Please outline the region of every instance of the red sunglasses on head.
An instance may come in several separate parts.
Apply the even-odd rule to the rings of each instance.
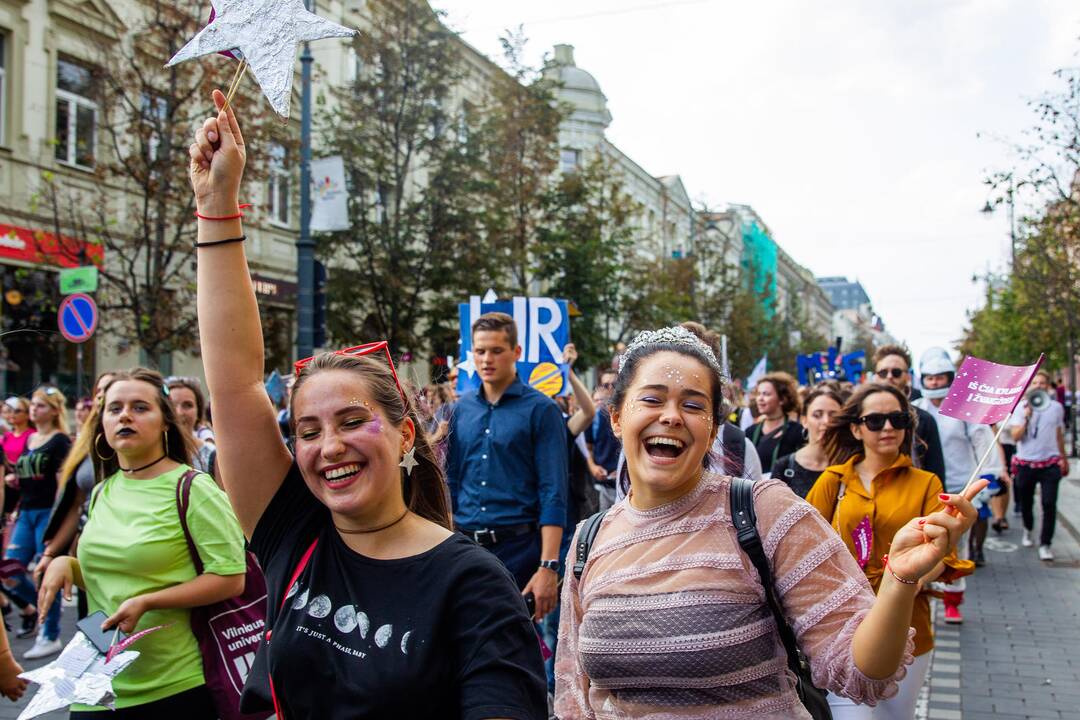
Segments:
[[[336,351],[332,354],[338,355],[357,356],[365,356],[383,351],[400,394],[407,405],[407,399],[399,380],[393,360],[389,352],[388,342],[384,340],[351,347]],[[294,365],[294,373],[298,377],[304,367],[311,363],[315,356],[297,361]]]

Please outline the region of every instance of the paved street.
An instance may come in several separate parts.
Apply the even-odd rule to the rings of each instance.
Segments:
[[[32,646],[33,638],[22,640],[15,638],[13,631],[9,636],[14,654],[25,669],[29,669],[47,664],[54,660],[56,656],[32,662],[22,660],[22,654]],[[0,720],[14,720],[28,703],[30,699],[36,690],[37,685],[31,685],[23,699],[18,703],[14,704],[6,700],[0,699]],[[73,607],[64,607],[62,617],[62,637],[66,642],[74,635],[77,609]],[[68,717],[68,712],[56,712],[39,717],[49,720],[57,720]],[[17,628],[17,618],[13,623],[13,627]]]
[[[1011,529],[987,546],[988,564],[970,581],[964,607],[965,623],[960,627],[944,625],[938,612],[937,647],[929,681],[929,703],[919,710],[930,720],[1018,720],[1022,718],[1080,718],[1080,517],[1080,462],[1074,461],[1072,475],[1062,483],[1059,499],[1059,519],[1053,547],[1057,559],[1051,566],[1038,561],[1035,548],[1020,547],[1021,519],[1010,514]]]
[[[1034,548],[1020,548],[1020,518],[1009,515],[1012,529],[987,541],[988,563],[970,583],[964,607],[965,622],[960,628],[944,625],[938,611],[937,648],[918,716],[930,720],[1019,720],[1023,718],[1080,719],[1080,462],[1076,462],[1071,476],[1062,483],[1059,504],[1059,523],[1053,546],[1058,559],[1051,566],[1038,561]],[[35,688],[18,705],[0,700],[0,720],[14,720]],[[74,630],[75,608],[64,608],[63,638],[70,638]],[[32,645],[31,640],[12,640],[17,658]],[[65,712],[42,716],[50,720],[68,717]],[[50,661],[23,664],[28,668]]]

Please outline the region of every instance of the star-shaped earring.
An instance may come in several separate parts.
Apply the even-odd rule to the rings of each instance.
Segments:
[[[261,88],[274,110],[283,118],[288,118],[297,47],[302,42],[334,37],[351,37],[355,31],[324,19],[308,11],[301,0],[211,0],[215,15],[214,21],[209,24],[171,58],[166,67],[200,56],[237,49],[241,51]]]
[[[420,464],[415,458],[416,447],[414,446],[404,453],[403,458],[399,464],[403,468],[405,469],[407,475],[410,476],[414,468]]]

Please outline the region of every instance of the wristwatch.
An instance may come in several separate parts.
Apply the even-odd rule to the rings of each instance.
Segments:
[[[558,574],[561,566],[559,560],[555,559],[551,560],[542,560],[539,565],[540,568],[550,570]]]

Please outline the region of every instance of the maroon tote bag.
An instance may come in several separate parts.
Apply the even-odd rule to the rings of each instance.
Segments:
[[[246,714],[240,711],[240,699],[244,684],[249,674],[261,639],[265,631],[267,592],[264,576],[254,556],[246,552],[245,592],[236,597],[191,610],[191,625],[202,655],[205,678],[221,720],[263,720],[273,714],[269,712]],[[204,567],[187,524],[187,510],[189,506],[191,486],[197,471],[188,470],[177,485],[177,505],[180,520],[191,557],[197,574],[202,575]]]

